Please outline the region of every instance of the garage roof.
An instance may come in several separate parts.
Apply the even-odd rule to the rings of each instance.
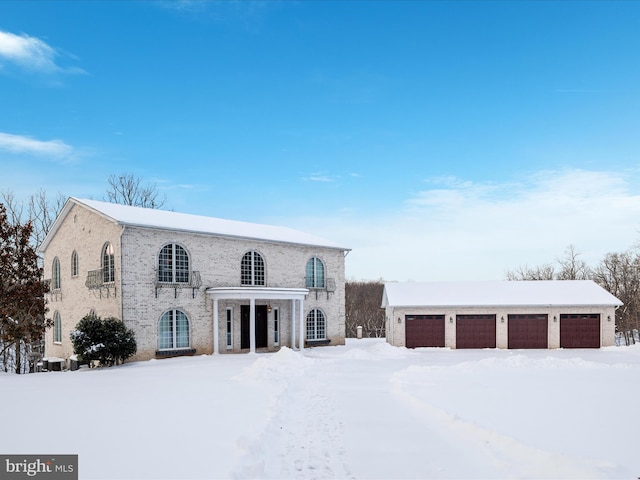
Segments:
[[[384,287],[382,306],[426,307],[475,306],[479,307],[490,306],[619,306],[623,303],[607,291],[591,280],[552,280],[550,281],[497,281],[475,282],[420,282],[386,283]]]

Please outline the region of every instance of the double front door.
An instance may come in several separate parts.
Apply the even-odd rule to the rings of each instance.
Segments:
[[[268,322],[267,305],[255,305],[255,340],[256,348],[266,348],[268,345]],[[250,305],[241,305],[241,348],[246,349],[250,348]]]

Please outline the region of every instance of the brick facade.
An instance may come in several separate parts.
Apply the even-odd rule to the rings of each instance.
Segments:
[[[344,344],[345,338],[345,249],[211,234],[193,233],[186,231],[121,224],[84,205],[81,201],[70,199],[43,246],[45,278],[51,278],[53,258],[58,257],[61,267],[61,288],[47,297],[50,318],[57,310],[62,322],[62,342],[54,343],[53,329],[46,333],[46,356],[68,359],[73,353],[69,335],[80,319],[91,311],[102,317],[112,316],[122,319],[135,333],[138,350],[133,360],[144,360],[156,357],[158,346],[158,322],[165,312],[178,309],[187,315],[189,322],[189,346],[198,354],[211,354],[213,350],[213,302],[205,290],[214,287],[241,287],[241,258],[249,251],[258,251],[265,263],[265,288],[305,289],[305,267],[312,257],[320,258],[324,266],[326,282],[332,286],[328,289],[310,290],[303,302],[303,319],[312,309],[319,309],[326,319],[326,338],[330,345]],[[190,272],[202,282],[186,284],[163,284],[156,281],[160,250],[167,244],[179,244],[188,254]],[[241,305],[250,305],[248,300],[220,300],[218,304],[219,325],[218,334],[219,353],[241,352]],[[291,346],[291,300],[261,300],[257,298],[255,305],[270,305],[267,316],[268,346],[261,351],[277,350],[282,346]],[[102,249],[107,241],[113,245],[115,261],[115,280],[112,284],[89,288],[86,283],[88,271],[100,269]],[[226,328],[226,311],[231,308],[233,341],[232,349],[227,349]],[[71,256],[75,249],[79,260],[79,275],[71,276]],[[275,345],[275,315],[279,316],[279,344]]]

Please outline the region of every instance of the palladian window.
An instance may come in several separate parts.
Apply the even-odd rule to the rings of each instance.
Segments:
[[[306,288],[325,288],[325,270],[323,262],[317,257],[312,257],[307,263],[306,267],[305,282]]]
[[[241,264],[241,285],[248,286],[265,286],[265,269],[263,257],[258,252],[250,251],[243,256]]]
[[[323,312],[317,309],[313,309],[308,313],[306,321],[306,340],[320,340],[326,338],[326,324],[325,317]]]
[[[172,350],[176,349],[189,348],[190,344],[189,321],[187,315],[179,309],[170,310],[163,314],[159,321],[158,330],[158,350]]]
[[[159,254],[158,267],[158,281],[169,283],[189,283],[189,257],[185,249],[179,245],[175,244],[168,244],[163,247]]]

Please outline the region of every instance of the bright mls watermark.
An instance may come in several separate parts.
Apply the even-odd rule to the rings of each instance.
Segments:
[[[55,480],[78,480],[78,455],[0,455],[0,480],[38,479]]]

